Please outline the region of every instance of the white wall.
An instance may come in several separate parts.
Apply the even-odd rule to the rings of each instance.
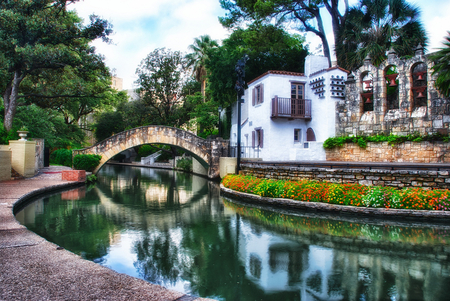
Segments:
[[[327,138],[335,136],[335,112],[336,102],[343,98],[331,97],[330,88],[331,75],[346,76],[346,72],[338,68],[328,68],[328,62],[325,57],[307,56],[304,69],[316,74],[309,76],[307,72],[305,76],[278,74],[268,74],[251,83],[245,93],[245,102],[242,106],[242,122],[246,121],[241,129],[241,146],[252,146],[252,131],[258,128],[264,129],[264,144],[258,155],[265,161],[286,161],[293,160],[297,161],[326,160],[325,152],[322,145]],[[291,82],[305,82],[305,99],[311,99],[311,120],[299,119],[289,120],[285,118],[271,119],[272,99],[276,95],[280,97],[290,98],[291,88]],[[325,97],[320,98],[311,88],[310,81],[320,76],[325,78]],[[264,87],[264,102],[252,107],[252,88],[262,83]],[[237,124],[237,106],[234,104],[232,121],[231,138],[232,143],[236,143]],[[313,128],[317,141],[308,143],[309,148],[305,148],[307,128]],[[294,142],[294,129],[301,129],[301,142]]]

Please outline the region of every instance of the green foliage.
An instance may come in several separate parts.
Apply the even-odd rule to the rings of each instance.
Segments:
[[[60,165],[71,167],[72,167],[72,150],[66,149],[58,149],[54,151],[53,151],[50,156],[50,162],[55,164]]]
[[[153,51],[141,62],[136,72],[138,79],[136,82],[139,86],[139,90],[141,94],[141,99],[147,110],[147,118],[148,124],[153,124],[180,127],[186,123],[189,118],[184,106],[183,88],[184,84],[187,80],[187,70],[185,67],[186,61],[181,52],[168,50],[161,48]]]
[[[138,154],[141,157],[146,157],[156,152],[157,150],[153,147],[150,145],[143,145],[139,147]]]
[[[404,136],[392,135],[384,135],[380,134],[371,136],[355,136],[333,137],[327,138],[322,146],[326,149],[331,149],[335,147],[342,147],[346,143],[354,143],[358,144],[362,148],[366,148],[368,142],[376,142],[374,143],[388,142],[392,146],[408,141],[412,142],[431,141],[438,141],[449,142],[450,136],[437,133],[425,135],[421,135],[416,133]]]
[[[223,40],[222,46],[211,50],[209,54],[209,60],[206,61],[206,67],[208,71],[208,86],[211,97],[215,102],[225,107],[236,101],[236,93],[234,89],[237,78],[235,70],[235,66],[238,60],[242,58],[244,54],[248,55],[249,59],[246,64],[246,74],[245,79],[247,82],[270,70],[280,70],[296,72],[304,72],[304,59],[309,53],[303,45],[304,41],[303,37],[296,35],[291,35],[282,29],[271,25],[266,25],[254,24],[245,29],[238,29],[233,32],[228,39]]]
[[[279,181],[273,181],[264,179],[254,188],[253,193],[265,197],[271,197],[275,198],[280,197],[282,193],[284,190],[284,183],[283,183]]]
[[[268,0],[264,1],[250,0],[220,0],[222,8],[228,11],[225,17],[220,17],[219,19],[223,26],[230,28],[245,27],[262,24],[276,24],[280,26],[284,25],[288,28],[295,28],[302,32],[310,32],[318,36],[321,40],[323,52],[324,56],[328,58],[329,63],[331,64],[331,54],[327,38],[327,33],[331,28],[326,29],[323,25],[322,12],[328,15],[331,19],[334,41],[339,40],[337,35],[346,15],[348,6],[338,0],[330,1],[305,1],[283,0]],[[324,11],[324,3],[328,4]],[[254,22],[250,26],[248,22]]]
[[[95,174],[90,174],[92,175],[88,175],[86,178],[86,179],[85,183],[89,184],[93,184],[94,183],[98,180]]]
[[[433,67],[433,74],[437,74],[438,76],[435,82],[435,84],[439,91],[446,97],[450,97],[450,32],[448,32],[448,36],[445,38],[444,47],[430,56],[430,59],[434,61],[435,65]]]
[[[31,105],[18,107],[11,131],[7,132],[4,128],[2,120],[3,121],[2,107],[0,107],[0,144],[8,144],[8,140],[17,140],[19,137],[16,131],[23,127],[29,128],[28,138],[44,138],[46,147],[53,149],[56,148],[79,148],[84,144],[85,135],[83,131],[79,128],[77,124],[69,124],[65,123],[63,116],[59,113],[49,109],[43,109],[33,104]]]
[[[102,157],[101,155],[89,154],[77,154],[73,159],[73,165],[75,169],[79,169],[84,170],[91,172],[98,166]]]
[[[17,1],[0,1],[0,68],[0,86],[5,108],[4,117],[4,126],[7,131],[11,130],[15,113],[18,106],[38,101],[47,103],[44,108],[58,98],[91,96],[104,89],[99,89],[98,78],[102,76],[106,78],[109,73],[100,55],[96,54],[94,48],[88,44],[99,37],[108,42],[107,37],[112,31],[108,22],[92,15],[88,26],[83,26],[82,21],[75,12],[67,11],[67,4],[78,1],[58,0],[47,0],[37,1],[17,0]],[[84,88],[89,88],[89,93],[85,93]],[[79,83],[85,84],[80,88]]]
[[[372,59],[372,63],[377,66],[386,59],[386,52],[393,47],[398,56],[402,57],[414,55],[414,48],[419,45],[426,46],[427,42],[427,38],[426,33],[420,19],[420,9],[404,0],[360,0],[358,4],[349,9],[344,25],[340,27],[336,47],[337,58],[340,66],[349,70],[353,70],[360,67],[363,63],[364,59],[368,56]]]
[[[218,104],[213,101],[208,101],[204,102],[204,97],[198,92],[193,95],[188,95],[186,98],[187,105],[193,108],[189,115],[191,119],[190,126],[198,129],[197,134],[202,137],[206,137],[213,134],[215,132],[218,125],[219,118],[218,113]]]
[[[107,112],[103,113],[98,117],[98,121],[95,125],[95,137],[97,141],[101,141],[108,138],[113,135],[125,130],[125,125],[122,113],[118,111],[113,112]]]
[[[192,159],[188,158],[182,158],[178,160],[177,161],[176,167],[183,170],[183,171],[188,172],[192,172],[192,168],[193,162],[192,164]]]

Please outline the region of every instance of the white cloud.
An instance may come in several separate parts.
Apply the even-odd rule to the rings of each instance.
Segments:
[[[124,89],[132,88],[136,69],[141,60],[145,58],[147,54],[157,48],[165,47],[174,50],[187,51],[189,45],[193,43],[194,38],[207,34],[219,41],[226,37],[227,32],[218,21],[218,16],[224,13],[221,9],[218,0],[203,1],[199,0],[177,0],[169,2],[161,0],[153,0],[149,1],[141,0],[125,1],[111,0],[86,0],[71,6],[87,21],[90,14],[95,14],[113,23],[114,34],[112,38],[113,44],[108,45],[99,41],[93,43],[99,53],[103,54],[106,58],[106,62],[109,67],[116,70],[116,75],[124,79]]]

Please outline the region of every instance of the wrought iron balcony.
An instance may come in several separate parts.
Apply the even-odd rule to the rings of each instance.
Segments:
[[[299,99],[283,98],[276,96],[272,100],[272,111],[271,118],[278,118],[299,119],[311,119],[311,99]]]

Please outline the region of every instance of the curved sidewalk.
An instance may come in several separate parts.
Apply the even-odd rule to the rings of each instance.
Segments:
[[[61,181],[61,171],[65,167],[50,167],[42,170],[33,178],[0,182],[0,300],[160,300],[175,301],[208,300],[187,295],[167,289],[127,275],[121,274],[93,262],[86,260],[64,249],[58,250],[58,246],[37,235],[18,223],[13,214],[13,206],[22,200],[43,192],[61,188],[80,185],[76,182]]]

